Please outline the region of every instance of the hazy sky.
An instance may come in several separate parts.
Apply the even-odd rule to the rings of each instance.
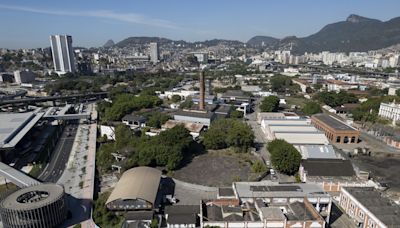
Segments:
[[[63,1],[53,0],[0,0],[0,47],[7,48],[49,47],[49,34],[68,34],[73,36],[73,46],[95,47],[103,45],[109,38],[117,42],[129,36],[155,36],[192,41],[199,41],[216,38],[240,40],[245,41],[256,35],[266,35],[281,38],[291,35],[295,35],[299,37],[307,36],[320,30],[324,25],[344,20],[352,13],[385,21],[394,17],[400,16],[400,0],[198,0],[78,0],[67,0]]]

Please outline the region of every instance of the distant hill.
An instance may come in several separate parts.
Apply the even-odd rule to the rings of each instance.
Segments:
[[[254,37],[253,37],[249,40],[247,42],[248,45],[257,46],[262,46],[264,43],[264,46],[268,46],[275,45],[279,42],[279,39],[273,37],[267,36],[256,36]]]
[[[285,49],[292,47],[292,51],[297,53],[329,51],[336,52],[364,51],[380,49],[400,43],[400,17],[394,18],[385,22],[352,14],[346,19],[348,20],[326,25],[318,32],[312,35],[302,38],[298,38],[294,36],[285,38],[280,40],[276,43],[270,42],[270,48]],[[254,42],[261,40],[261,42],[263,37],[257,36],[250,39],[247,43],[251,45],[254,43],[259,45],[259,42]],[[267,38],[266,41],[272,41],[275,39]]]
[[[141,44],[139,45],[147,44],[152,42],[156,42],[160,44],[174,42],[171,40],[166,38],[154,37],[129,37],[117,43],[116,46],[121,47],[127,47],[136,45]]]
[[[102,46],[105,48],[111,47],[115,45],[114,41],[110,39],[111,40],[109,40]]]

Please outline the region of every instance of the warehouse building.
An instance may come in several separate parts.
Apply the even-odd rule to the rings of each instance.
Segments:
[[[400,227],[400,206],[392,202],[387,198],[383,197],[381,193],[374,188],[356,187],[343,187],[341,190],[339,204],[350,217],[354,220],[358,227],[365,228],[379,228]]]
[[[358,143],[360,132],[356,129],[350,126],[336,118],[330,115],[324,114],[317,114],[312,116],[311,120],[315,127],[320,130],[324,132],[326,136],[331,142],[336,143]]]
[[[192,111],[186,110],[180,110],[174,114],[174,120],[179,121],[186,122],[197,123],[202,124],[208,127],[215,118],[215,114],[213,112],[205,111],[200,111],[190,110]]]
[[[106,203],[106,207],[110,210],[118,211],[141,210],[151,210],[158,207],[159,201],[158,193],[161,177],[161,171],[153,168],[147,167],[137,167],[125,171],[116,185],[114,189],[110,195]]]

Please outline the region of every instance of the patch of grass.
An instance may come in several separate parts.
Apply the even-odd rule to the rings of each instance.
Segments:
[[[30,172],[29,171],[29,175],[36,178],[37,177],[38,177],[43,170],[43,165],[40,163],[34,165],[33,166]]]

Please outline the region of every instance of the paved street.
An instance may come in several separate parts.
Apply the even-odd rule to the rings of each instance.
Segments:
[[[41,175],[39,175],[38,179],[44,182],[51,182],[55,183],[60,178],[66,167],[67,162],[77,133],[78,124],[72,123],[66,126],[55,147],[51,156],[49,164],[46,166]]]

